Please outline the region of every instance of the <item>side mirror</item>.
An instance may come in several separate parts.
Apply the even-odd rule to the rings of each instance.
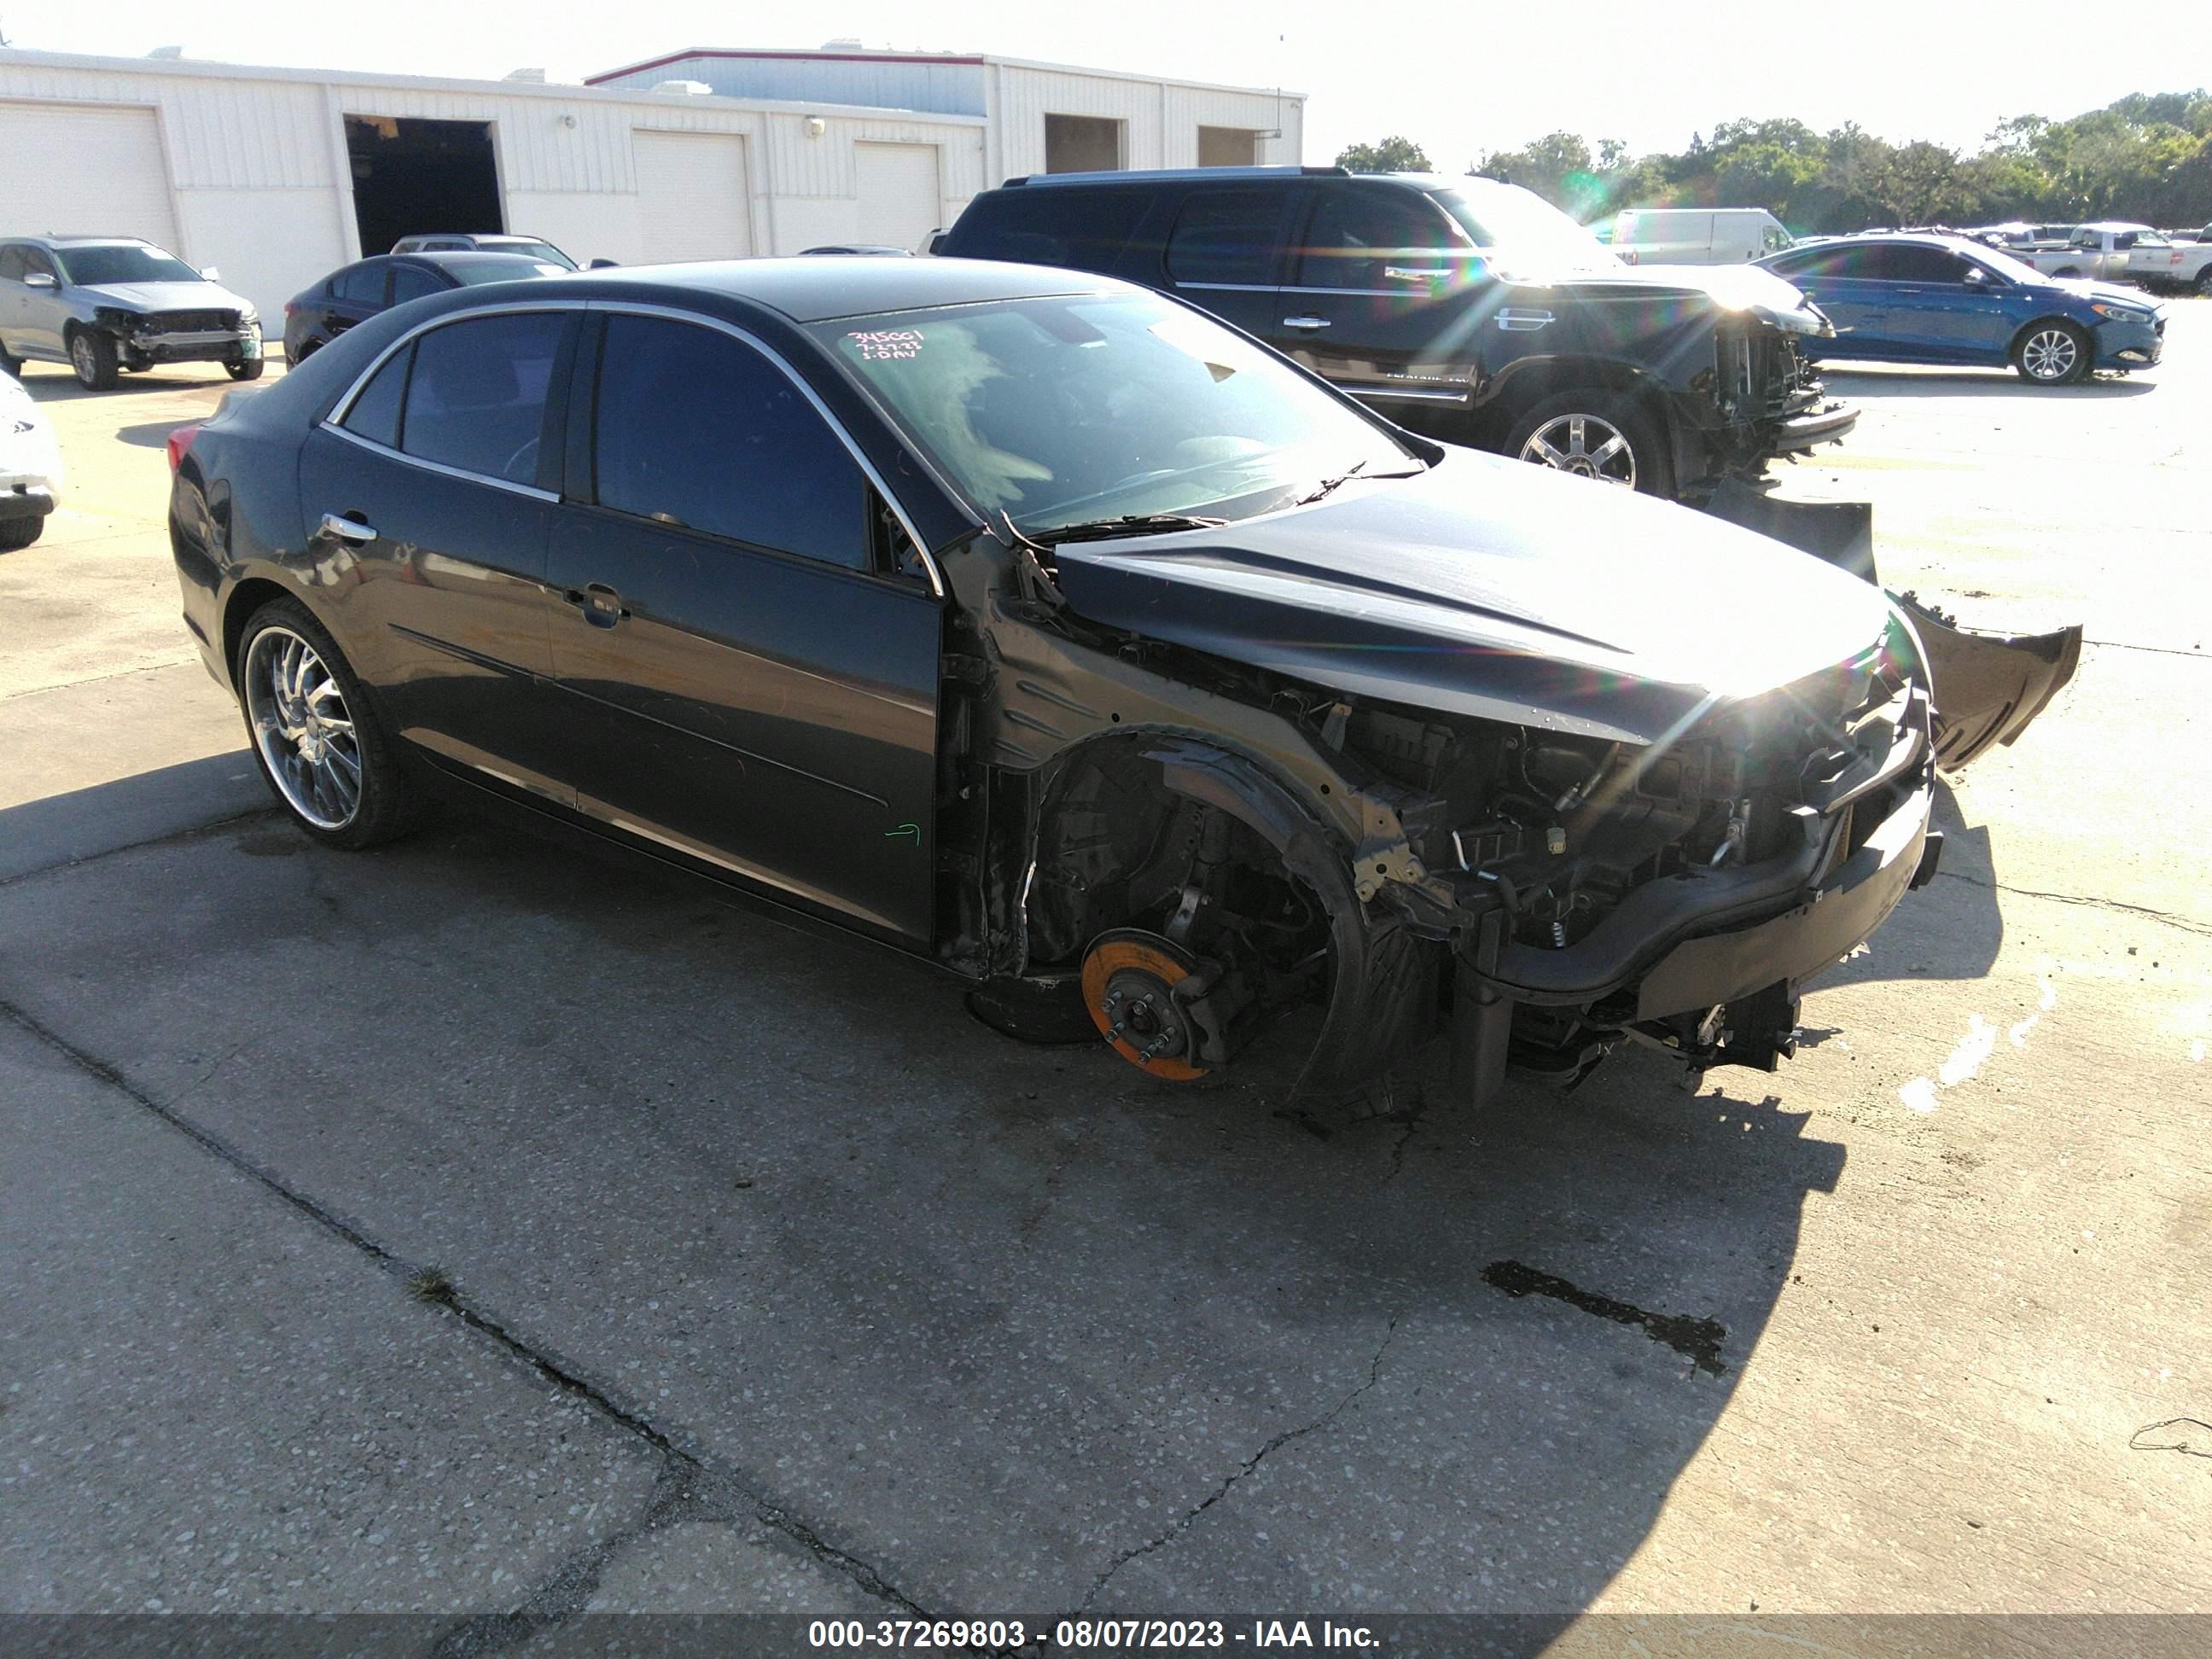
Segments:
[[[210,283],[219,283],[221,279],[220,268],[211,265],[201,269],[200,274],[203,279]]]
[[[608,258],[594,258],[589,261],[586,269],[591,270],[597,270],[617,267],[618,263]]]
[[[28,273],[23,279],[27,288],[54,291],[58,286],[56,277],[51,273],[40,271]]]
[[[1963,280],[1969,285],[1980,286],[1986,285],[1990,279],[1988,274],[1979,267],[1969,267]]]

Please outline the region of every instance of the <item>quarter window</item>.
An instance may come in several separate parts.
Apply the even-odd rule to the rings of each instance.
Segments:
[[[400,416],[414,348],[410,345],[399,350],[377,372],[351,405],[342,423],[344,430],[390,448],[398,448]]]
[[[1300,263],[1299,285],[1316,288],[1399,291],[1417,290],[1426,278],[1415,276],[1392,276],[1390,271],[1423,272],[1435,269],[1447,252],[1474,246],[1467,234],[1425,198],[1393,187],[1382,189],[1337,189],[1326,191],[1314,216]]]
[[[410,455],[488,477],[527,484],[536,477],[549,386],[566,318],[558,313],[526,313],[471,319],[435,328],[417,340],[399,447]]]
[[[757,350],[718,331],[672,320],[617,314],[605,321],[594,422],[595,493],[599,505],[616,510],[854,569],[869,567],[866,477],[841,441],[786,374]]]
[[[1184,205],[1170,241],[1165,259],[1170,276],[1176,283],[1269,286],[1276,284],[1283,203],[1279,192],[1267,191],[1216,191],[1198,192]]]

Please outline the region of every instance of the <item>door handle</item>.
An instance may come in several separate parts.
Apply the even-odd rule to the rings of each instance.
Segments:
[[[1287,317],[1283,319],[1283,326],[1307,331],[1316,331],[1331,326],[1328,319],[1310,315]]]
[[[378,532],[356,514],[342,515],[327,513],[322,516],[319,526],[320,532],[343,542],[356,545],[364,544],[377,538]]]
[[[605,584],[592,583],[581,589],[569,589],[562,595],[565,602],[578,607],[585,620],[592,625],[602,628],[612,628],[632,614],[622,605],[617,591]]]

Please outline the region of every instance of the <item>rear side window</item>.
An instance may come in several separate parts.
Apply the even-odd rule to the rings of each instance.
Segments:
[[[1779,274],[1791,279],[1821,277],[1864,278],[1877,276],[1871,257],[1876,250],[1865,245],[1844,247],[1822,249],[1794,260],[1778,262],[1774,268]]]
[[[666,319],[614,315],[605,324],[594,423],[596,498],[603,507],[852,568],[868,568],[867,491],[865,476],[836,434],[779,368],[744,343],[714,330]]]
[[[347,432],[391,448],[398,448],[401,410],[414,349],[411,344],[398,352],[377,372],[354,402],[341,424]]]
[[[28,268],[24,249],[17,245],[0,248],[0,280],[21,282],[27,272]]]
[[[427,271],[416,267],[396,265],[392,269],[392,303],[395,306],[441,291],[443,285]]]
[[[951,257],[996,258],[1103,272],[1111,270],[1157,198],[1157,192],[1117,188],[1043,186],[1006,189],[977,198],[945,238],[938,252]]]
[[[417,340],[399,447],[404,453],[484,477],[526,484],[535,477],[551,373],[567,319],[557,313],[526,313],[477,318],[437,327]]]
[[[1325,191],[1305,235],[1297,281],[1303,286],[1333,289],[1401,291],[1419,277],[1390,276],[1393,270],[1412,272],[1428,270],[1449,251],[1473,247],[1472,240],[1425,196],[1396,189],[1337,188]]]
[[[1185,201],[1166,251],[1170,277],[1178,283],[1271,286],[1277,283],[1285,196],[1277,191],[1199,191]]]
[[[382,259],[364,262],[340,271],[330,280],[332,297],[352,303],[380,306],[384,303],[387,267]]]
[[[1877,249],[1876,270],[1882,277],[1892,281],[1931,284],[1955,284],[1964,282],[1965,262],[1944,249],[1912,245],[1893,244]]]

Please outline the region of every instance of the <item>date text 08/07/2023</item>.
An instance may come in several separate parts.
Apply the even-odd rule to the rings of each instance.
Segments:
[[[808,1625],[808,1644],[814,1649],[927,1649],[994,1652],[1017,1650],[1030,1646],[1078,1650],[1133,1650],[1243,1647],[1258,1650],[1312,1648],[1376,1651],[1380,1639],[1365,1626],[1293,1618],[1230,1622],[1219,1620],[1066,1619],[1057,1620],[815,1620]]]

